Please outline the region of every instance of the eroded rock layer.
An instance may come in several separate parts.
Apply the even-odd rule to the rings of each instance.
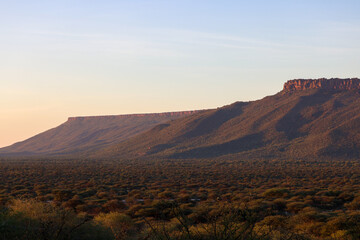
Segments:
[[[345,79],[335,78],[328,79],[324,78],[319,78],[321,79],[300,79],[290,80],[285,83],[284,86],[283,90],[286,91],[306,90],[309,89],[324,89],[345,90],[360,90],[360,79],[356,78],[349,78]]]

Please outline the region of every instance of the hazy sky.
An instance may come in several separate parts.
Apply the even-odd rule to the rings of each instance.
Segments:
[[[284,82],[289,79],[298,78],[342,77],[360,77],[360,1],[303,0],[251,1],[169,0],[165,1],[149,0],[106,1],[76,0],[47,1],[25,0],[10,1],[0,0],[0,147],[19,141],[64,122],[70,116],[157,112],[212,108],[238,101],[254,100],[280,91]]]

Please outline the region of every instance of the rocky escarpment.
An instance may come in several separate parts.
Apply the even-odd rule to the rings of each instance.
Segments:
[[[283,90],[286,91],[295,91],[299,90],[316,89],[340,90],[360,90],[360,79],[356,78],[345,78],[347,79],[333,78],[329,79],[323,78],[319,78],[321,79],[300,79],[290,80],[285,83],[284,86]]]
[[[185,116],[190,115],[194,113],[202,111],[203,110],[193,110],[189,111],[169,112],[155,113],[151,113],[131,114],[113,115],[93,116],[88,116],[70,117],[68,118],[68,122],[76,121],[81,120],[95,120],[93,119],[100,120],[116,119],[135,118],[176,118]]]

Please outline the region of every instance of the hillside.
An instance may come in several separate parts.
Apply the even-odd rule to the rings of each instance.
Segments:
[[[126,141],[98,151],[93,157],[122,158],[154,157],[181,158],[245,157],[250,158],[315,158],[319,157],[342,158],[355,158],[360,157],[360,79],[320,79],[312,80],[300,79],[286,82],[281,92],[257,101],[247,102],[238,102],[216,109],[200,112],[187,117],[158,125],[150,130]]]
[[[145,114],[137,114],[106,116],[78,117],[71,117],[64,123],[59,126],[39,134],[24,141],[16,143],[10,146],[0,149],[0,155],[48,155],[71,154],[93,150],[102,148],[111,144],[118,143],[147,130],[161,123],[193,114],[196,111],[185,111],[183,112],[176,112]]]
[[[283,90],[276,94],[256,101],[246,102],[237,102],[220,108],[208,110],[152,114],[139,114],[111,116],[85,117],[73,117],[63,124],[33,137],[5,148],[0,149],[0,155],[68,155],[85,157],[125,159],[132,158],[240,158],[316,158],[320,157],[341,158],[360,158],[360,79],[301,79],[291,80],[285,83]]]

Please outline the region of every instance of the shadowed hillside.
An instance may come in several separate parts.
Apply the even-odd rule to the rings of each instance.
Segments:
[[[360,95],[355,86],[360,87],[358,79],[352,79],[350,84],[347,79],[323,79],[319,80],[305,80],[298,80],[290,81],[284,85],[284,90],[275,95],[254,102],[239,102],[220,108],[194,114],[185,118],[174,120],[156,127],[129,140],[97,152],[95,157],[125,158],[148,157],[193,158],[233,157],[239,156],[269,158],[279,157],[292,158],[303,158],[326,157],[356,158],[360,156]],[[311,81],[317,81],[314,85]],[[302,85],[296,88],[296,84]],[[289,91],[288,85],[292,86]]]
[[[0,154],[23,155],[39,155],[70,154],[92,150],[99,149],[106,146],[123,141],[137,134],[150,129],[160,123],[190,115],[196,111],[187,111],[185,112],[175,112],[147,114],[137,114],[106,116],[80,117],[72,117],[66,122],[57,127],[37,135],[22,142],[17,143],[5,148],[0,149]]]

